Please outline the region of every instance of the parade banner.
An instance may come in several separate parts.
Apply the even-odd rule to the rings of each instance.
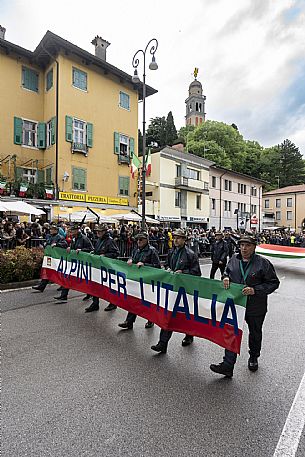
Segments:
[[[258,254],[278,258],[287,258],[296,259],[305,258],[305,248],[286,246],[266,244],[262,244],[258,246],[257,245],[256,252]]]
[[[82,252],[71,251],[68,255],[65,249],[47,246],[45,250],[41,277],[52,281],[64,287],[87,293],[101,298],[153,322],[164,329],[171,330],[207,339],[234,352],[239,353],[242,338],[246,301],[246,297],[242,295],[243,286],[238,284],[231,284],[229,289],[225,290],[221,281],[208,279],[186,274],[177,274],[163,270],[144,266],[139,268],[135,265],[129,265],[125,262]]]

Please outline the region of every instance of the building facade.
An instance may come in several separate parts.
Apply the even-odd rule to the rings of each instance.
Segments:
[[[0,89],[1,108],[0,113],[0,151],[2,198],[13,196],[25,198],[33,197],[33,203],[40,203],[47,199],[53,218],[67,208],[78,210],[87,206],[106,209],[106,215],[137,207],[137,185],[130,178],[130,163],[132,154],[137,154],[138,116],[138,101],[141,97],[142,86],[137,87],[133,84],[130,76],[106,61],[106,50],[110,43],[97,36],[92,42],[95,48],[94,55],[48,31],[35,50],[31,52],[4,39],[4,32],[0,41],[0,66],[1,70]],[[157,92],[148,86],[146,96]]]
[[[209,223],[209,168],[212,162],[192,154],[183,152],[171,147],[167,147],[159,152],[152,154],[152,170],[151,174],[146,181],[146,214],[158,220],[165,225],[188,227],[186,226],[207,228]]]
[[[262,230],[262,190],[264,182],[258,179],[220,167],[213,165],[210,168],[210,179],[209,184],[210,192],[210,227],[214,227],[221,230],[225,229]]]
[[[205,105],[206,97],[203,93],[202,85],[197,79],[195,75],[195,80],[190,84],[189,89],[189,97],[185,100],[186,108],[186,112],[185,121],[186,125],[192,125],[197,126],[204,122],[206,116],[205,109]],[[197,75],[197,72],[194,73]]]
[[[277,189],[263,194],[263,214],[264,220],[263,228],[276,227],[287,227],[297,231],[305,229],[305,184],[291,186]]]

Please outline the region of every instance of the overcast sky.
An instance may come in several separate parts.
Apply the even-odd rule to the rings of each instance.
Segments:
[[[198,78],[202,83],[206,101],[207,119],[236,124],[245,139],[257,140],[264,146],[276,145],[286,138],[292,139],[305,156],[305,0],[114,0],[110,1],[96,0],[0,0],[0,24],[7,28],[6,39],[33,51],[46,31],[50,30],[86,50],[95,53],[91,41],[97,34],[112,43],[107,52],[107,61],[132,75],[132,57],[137,49],[144,48],[149,40],[155,37],[160,43],[155,57],[160,68],[156,71],[147,70],[147,83],[159,90],[158,94],[147,99],[147,118],[165,115],[172,110],[177,129],[184,125],[185,104],[194,66],[199,68]]]

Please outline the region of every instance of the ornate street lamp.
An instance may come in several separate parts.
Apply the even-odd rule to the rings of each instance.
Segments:
[[[132,63],[134,70],[134,74],[132,77],[132,82],[135,84],[139,84],[140,82],[137,69],[140,62],[138,57],[137,57],[139,53],[143,55],[143,120],[143,153],[142,176],[142,229],[145,230],[145,216],[146,206],[145,202],[146,190],[146,164],[147,160],[146,147],[146,125],[145,114],[146,92],[146,54],[149,48],[149,52],[152,56],[152,60],[149,65],[149,70],[157,70],[158,66],[155,59],[155,53],[158,47],[158,40],[154,38],[149,41],[144,50],[141,49],[136,52],[133,58]]]

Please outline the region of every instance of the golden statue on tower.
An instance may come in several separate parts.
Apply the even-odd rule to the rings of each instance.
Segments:
[[[196,67],[195,67],[194,71],[193,75],[194,73],[194,78],[197,79],[199,69]]]

